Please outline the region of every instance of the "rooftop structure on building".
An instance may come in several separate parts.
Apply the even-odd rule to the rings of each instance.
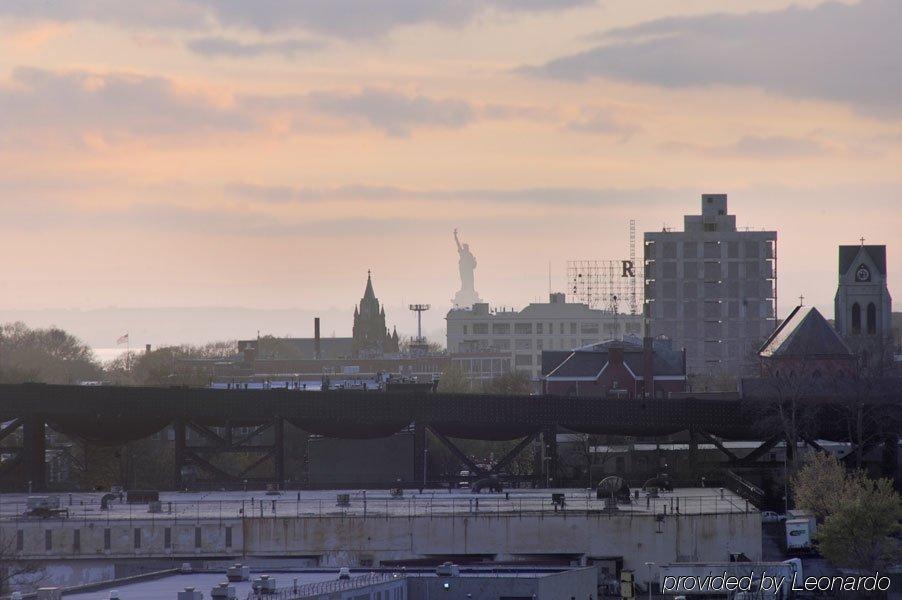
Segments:
[[[548,303],[532,303],[521,310],[492,310],[488,303],[479,303],[465,309],[451,309],[446,316],[448,351],[455,353],[464,353],[493,351],[505,353],[510,357],[513,368],[527,373],[536,380],[541,376],[542,352],[548,350],[571,350],[608,339],[631,335],[641,335],[643,316],[621,314],[599,309],[593,309],[585,304],[567,302],[564,293],[551,293]]]
[[[585,346],[568,352],[546,351],[542,353],[543,386],[545,393],[566,396],[600,396],[619,395],[630,399],[650,396],[661,397],[686,390],[685,356],[683,351],[674,350],[667,339],[652,340],[626,336],[620,340],[610,340]]]
[[[688,373],[716,373],[737,374],[750,371],[755,364],[755,352],[775,329],[777,297],[777,231],[740,230],[736,226],[736,217],[728,213],[726,194],[702,194],[702,214],[684,216],[684,231],[645,232],[645,309],[652,337],[665,336],[673,340],[674,346],[686,348]]]
[[[759,352],[762,362],[762,376],[778,376],[782,373],[807,374],[836,375],[846,373],[853,367],[854,355],[836,331],[815,307],[805,307],[798,305],[766,341]]]

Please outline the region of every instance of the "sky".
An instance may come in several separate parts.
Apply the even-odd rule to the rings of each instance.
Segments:
[[[411,334],[416,325],[407,303],[431,303],[426,330],[438,331],[458,285],[454,227],[477,257],[476,288],[492,305],[521,307],[565,286],[566,260],[627,258],[629,219],[642,231],[681,226],[683,214],[699,212],[701,193],[726,193],[739,225],[778,230],[780,313],[785,315],[800,295],[832,318],[838,244],[888,244],[891,290],[898,298],[902,273],[902,58],[898,38],[902,4],[896,0],[834,1],[802,0],[410,0],[160,0],[141,3],[116,0],[5,0],[0,3],[0,281],[0,313],[139,307],[239,307],[262,310],[296,309],[340,315],[323,326],[344,336],[371,269],[377,294],[389,309],[388,322]],[[224,323],[221,337],[250,336],[260,325],[250,318]],[[310,334],[306,318],[275,333]],[[148,325],[124,319],[123,330]]]

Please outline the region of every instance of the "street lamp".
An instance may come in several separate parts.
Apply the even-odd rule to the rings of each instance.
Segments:
[[[649,600],[651,600],[652,596],[652,567],[657,564],[654,562],[650,561],[644,563],[648,570],[648,580],[647,584],[648,590],[648,596]]]

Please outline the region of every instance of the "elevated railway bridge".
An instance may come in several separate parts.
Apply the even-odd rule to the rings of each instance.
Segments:
[[[488,472],[501,472],[518,453],[540,436],[550,472],[557,472],[557,431],[653,438],[687,431],[692,442],[712,443],[726,454],[732,466],[756,462],[781,441],[793,436],[816,446],[817,439],[853,442],[853,452],[863,452],[881,443],[895,451],[902,426],[902,387],[897,379],[879,387],[869,386],[867,395],[832,387],[791,395],[764,380],[743,381],[744,396],[688,395],[677,398],[622,399],[618,398],[448,394],[420,390],[386,391],[331,390],[327,391],[220,389],[185,387],[146,387],[16,384],[0,384],[0,451],[6,459],[0,464],[0,480],[6,488],[39,491],[46,487],[45,444],[47,428],[93,445],[117,446],[146,438],[171,426],[174,432],[173,482],[181,489],[184,465],[190,464],[208,473],[215,482],[243,482],[251,469],[270,463],[272,476],[256,482],[285,483],[285,423],[312,434],[345,439],[384,438],[411,426],[415,432],[414,461],[422,461],[427,429],[476,474],[487,473],[458,448],[453,439],[522,440]],[[260,455],[243,473],[228,473],[211,463],[209,456],[218,452],[250,452]],[[748,456],[736,457],[721,443],[725,440],[763,440],[762,444]],[[868,431],[851,440],[849,423],[860,419]],[[797,411],[799,425],[794,431],[785,427],[787,411]],[[189,445],[188,429],[205,442],[203,446]],[[269,443],[260,443],[264,430]],[[242,435],[232,434],[239,427]]]

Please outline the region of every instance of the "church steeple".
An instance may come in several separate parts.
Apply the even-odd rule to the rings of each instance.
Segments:
[[[354,351],[357,356],[380,355],[386,352],[397,352],[396,345],[392,343],[392,337],[386,326],[386,317],[384,308],[380,303],[374,292],[371,271],[368,270],[365,290],[359,305],[359,310],[355,307],[353,334]]]

